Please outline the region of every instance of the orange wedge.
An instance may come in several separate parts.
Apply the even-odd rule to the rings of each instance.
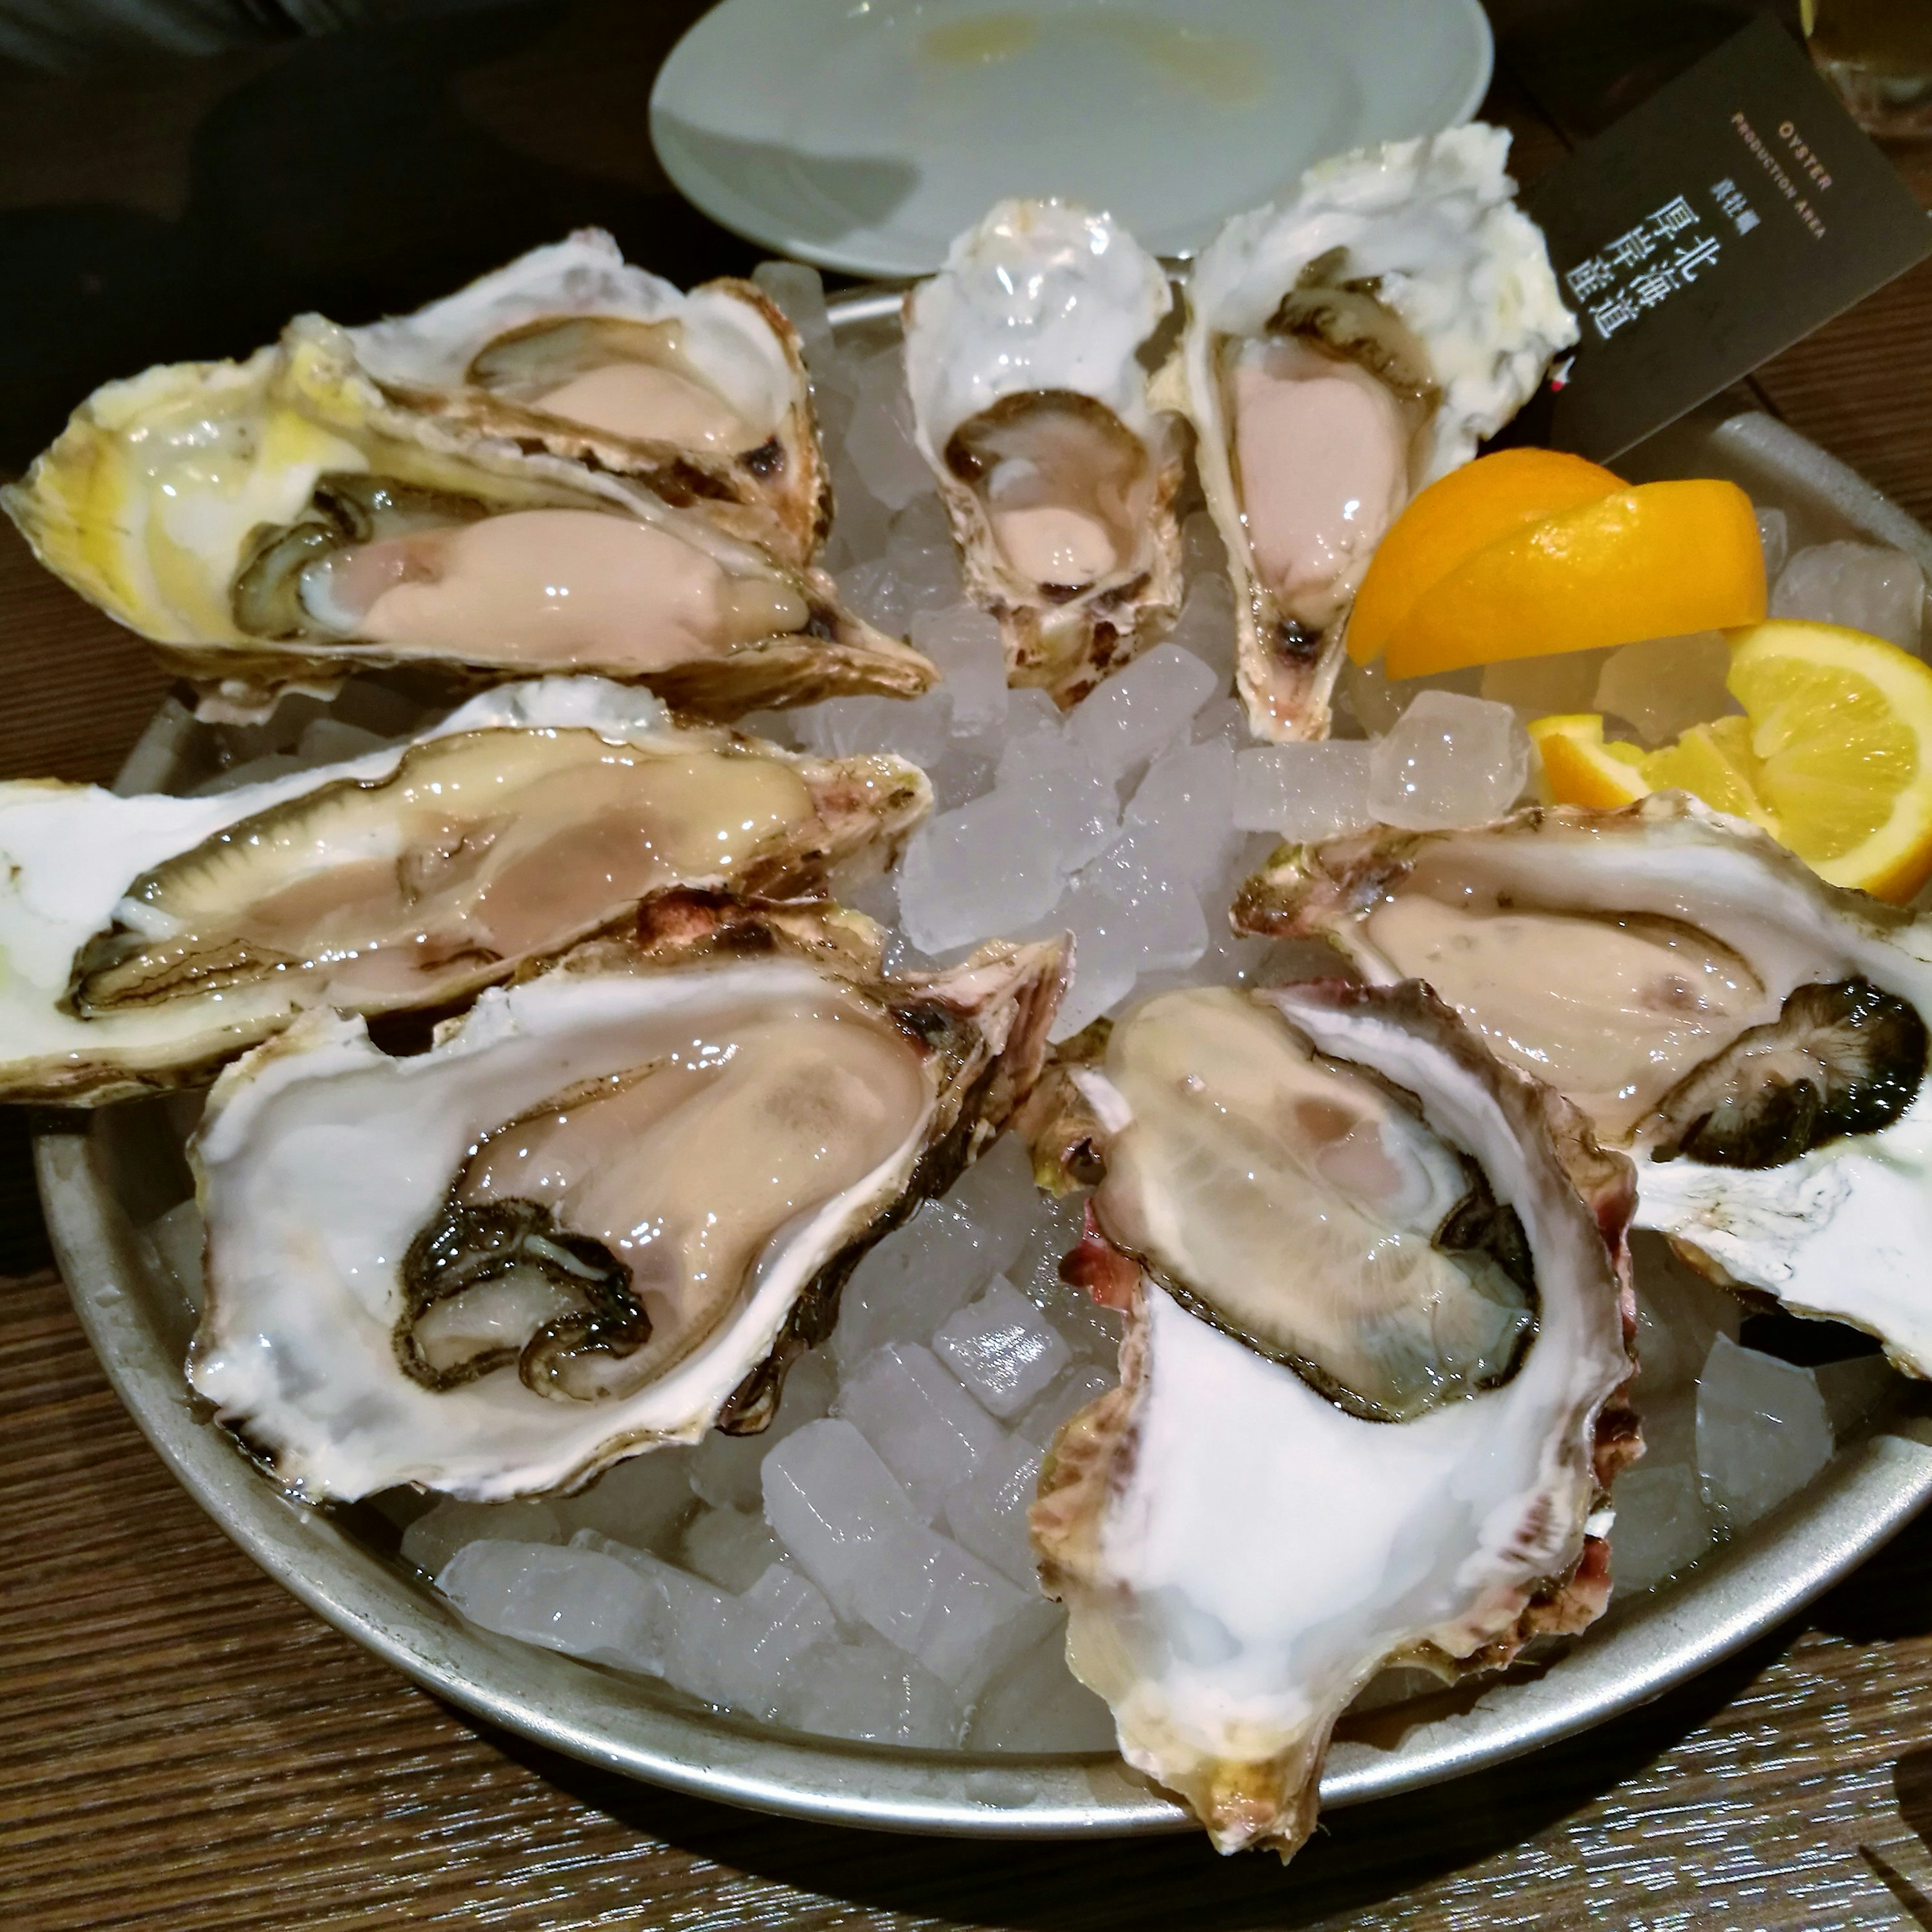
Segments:
[[[1476,551],[1420,595],[1385,642],[1386,671],[1392,679],[1432,674],[1502,660],[1618,645],[1704,630],[1734,628],[1762,622],[1766,609],[1766,574],[1754,512],[1746,494],[1730,482],[1700,479],[1657,483],[1618,491],[1534,524]]]
[[[1409,504],[1379,544],[1354,601],[1346,634],[1349,654],[1356,662],[1366,663],[1378,656],[1420,596],[1476,552],[1526,527],[1622,490],[1626,485],[1612,472],[1576,456],[1540,448],[1520,448],[1496,453],[1467,464],[1424,490]]]

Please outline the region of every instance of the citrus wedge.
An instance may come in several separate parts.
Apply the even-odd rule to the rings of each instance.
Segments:
[[[1776,821],[1776,835],[1827,880],[1902,903],[1932,875],[1932,670],[1914,656],[1881,639],[1836,626],[1773,620],[1733,640],[1728,686],[1748,718],[1756,790]]]
[[[1707,629],[1729,629],[1761,622],[1766,610],[1766,568],[1750,500],[1736,484],[1709,478],[1649,484],[1611,494],[1530,525],[1475,552],[1420,596],[1386,638],[1386,669],[1392,679],[1432,674],[1508,659],[1622,644]]]
[[[1600,716],[1563,714],[1535,721],[1528,728],[1541,757],[1544,784],[1554,802],[1604,808],[1628,802],[1647,790],[1684,789],[1718,809],[1753,821],[1794,851],[1827,880],[1903,903],[1932,876],[1932,668],[1890,643],[1859,632],[1816,623],[1773,620],[1734,636],[1727,686],[1744,712],[1698,724],[1653,752],[1604,739]]]
[[[1574,454],[1524,447],[1502,452],[1466,464],[1423,490],[1410,502],[1378,546],[1352,608],[1347,634],[1348,650],[1355,662],[1366,663],[1381,654],[1389,638],[1422,595],[1478,551],[1526,527],[1624,489],[1623,482],[1610,472]]]
[[[1552,802],[1610,810],[1636,802],[1652,789],[1640,770],[1644,754],[1638,746],[1604,740],[1603,717],[1598,714],[1559,714],[1537,720],[1528,729],[1540,758],[1545,784]]]

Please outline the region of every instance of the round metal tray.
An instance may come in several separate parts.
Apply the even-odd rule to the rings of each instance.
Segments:
[[[309,1508],[282,1496],[190,1400],[180,1368],[193,1317],[136,1231],[190,1191],[165,1101],[50,1119],[35,1143],[39,1184],[58,1257],[83,1325],[122,1400],[183,1486],[262,1568],[330,1623],[433,1692],[490,1723],[602,1767],[714,1799],[850,1826],[968,1835],[1069,1837],[1183,1830],[1190,1822],[1180,1808],[1114,1758],[932,1753],[808,1738],[712,1711],[676,1692],[500,1638],[466,1624],[394,1557],[395,1531],[372,1510]],[[1672,1587],[1623,1603],[1554,1660],[1462,1693],[1380,1712],[1352,1736],[1346,1722],[1322,1783],[1322,1802],[1334,1806],[1394,1794],[1483,1767],[1567,1736],[1663,1693],[1778,1623],[1870,1554],[1932,1496],[1932,1424],[1894,1412],[1874,1435],[1842,1450],[1812,1485]],[[1788,512],[1796,543],[1857,536],[1910,549],[1932,571],[1932,537],[1850,471],[1768,416],[1706,412],[1627,454],[1618,467],[1630,477],[1724,475]],[[128,760],[122,790],[164,788],[187,737],[185,714],[165,710]],[[834,306],[838,328],[890,330],[900,297],[889,292],[848,298]]]

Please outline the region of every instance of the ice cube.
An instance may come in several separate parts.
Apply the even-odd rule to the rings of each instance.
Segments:
[[[1238,846],[1246,844],[1233,823],[1234,752],[1226,742],[1216,740],[1199,744],[1183,743],[1171,747],[1154,760],[1132,796],[1123,822],[1135,840],[1136,849],[1150,864],[1166,870],[1178,880],[1198,884],[1218,877]]]
[[[692,1477],[698,1452],[680,1446],[646,1450],[614,1465],[586,1490],[551,1503],[566,1534],[586,1528],[644,1548],[669,1543],[692,1508]]]
[[[801,1429],[767,1458],[764,1469],[766,1518],[794,1557],[848,1621],[864,1622],[917,1659],[951,1689],[970,1697],[998,1664],[999,1646],[1024,1629],[1037,1605],[1004,1577],[921,1520],[910,1497],[855,1426],[832,1418]]]
[[[1782,508],[1760,507],[1755,512],[1763,557],[1767,584],[1774,584],[1790,555],[1788,515]]]
[[[1818,1366],[1813,1372],[1827,1409],[1835,1444],[1844,1444],[1858,1437],[1880,1406],[1900,1386],[1899,1378],[1882,1353],[1876,1352]]]
[[[1034,806],[1023,793],[1002,787],[931,820],[912,837],[900,864],[899,903],[902,926],[908,938],[927,954],[937,955],[1032,924],[1052,910],[1063,890],[1062,854],[1047,838]]]
[[[1112,897],[1126,916],[1121,936],[1131,948],[1140,973],[1176,968],[1198,959],[1207,947],[1208,936],[1204,915],[1190,879],[1174,874],[1167,863],[1163,838],[1159,827],[1136,826],[1084,871],[1082,879]]]
[[[854,563],[838,573],[836,580],[840,596],[851,610],[880,630],[896,637],[906,634],[910,614],[905,584],[884,558]],[[819,706],[806,707],[814,712]]]
[[[1484,700],[1508,704],[1532,718],[1554,713],[1573,713],[1593,709],[1593,697],[1606,652],[1600,649],[1498,662],[1484,668],[1479,694]]]
[[[1910,650],[1917,650],[1921,638],[1925,592],[1924,575],[1918,562],[1903,552],[1887,548],[1848,542],[1836,542],[1798,550],[1780,573],[1769,600],[1771,616],[1835,624],[1876,635]]]
[[[1145,652],[1100,683],[1075,710],[1067,725],[1070,736],[1109,778],[1117,779],[1186,731],[1195,714],[1216,694],[1220,682],[1198,657],[1169,642]]]
[[[1698,1384],[1696,1435],[1697,1459],[1704,1498],[1723,1520],[1734,1528],[1750,1524],[1809,1482],[1823,1467],[1832,1453],[1833,1439],[1826,1402],[1811,1372],[1732,1342],[1721,1334],[1714,1340]]]
[[[1066,876],[1107,848],[1118,828],[1118,794],[1113,776],[1076,735],[1055,726],[1011,734],[1000,754],[995,782],[997,789],[1023,808],[1028,836]]]
[[[1070,1360],[1068,1345],[1047,1323],[1036,1306],[1003,1277],[998,1277],[981,1298],[958,1310],[940,1326],[933,1337],[933,1351],[986,1411],[1004,1419],[1017,1414],[1046,1388]]]
[[[938,495],[929,490],[914,499],[894,518],[884,560],[900,585],[906,608],[913,612],[958,607],[962,596],[962,579],[958,554],[944,508]]]
[[[1052,912],[1052,926],[1072,931],[1076,941],[1073,974],[1050,1028],[1050,1037],[1055,1043],[1070,1038],[1114,1007],[1133,990],[1141,967],[1141,950],[1132,911],[1104,888],[1096,876],[1078,878]]]
[[[205,1229],[197,1202],[191,1198],[177,1204],[146,1225],[144,1232],[156,1258],[174,1282],[190,1312],[199,1313],[204,1289],[203,1264]]]
[[[864,752],[890,751],[922,765],[936,758],[949,746],[951,695],[942,687],[910,700],[868,696],[833,698],[796,713],[794,724],[802,742],[826,757],[844,757]]]
[[[953,1213],[965,1216],[984,1238],[986,1253],[996,1273],[1004,1273],[1018,1259],[1031,1235],[1043,1196],[1034,1181],[1030,1156],[1024,1136],[1017,1131],[1008,1131],[984,1151],[945,1196],[946,1206]]]
[[[920,610],[910,626],[910,642],[940,666],[951,701],[951,729],[956,736],[976,736],[999,726],[1005,720],[1008,698],[1005,652],[996,620],[976,606],[957,602],[944,608]]]
[[[740,1508],[704,1507],[686,1524],[678,1545],[678,1558],[684,1567],[725,1591],[736,1593],[748,1589],[771,1564],[781,1559],[784,1551],[760,1513]]]
[[[1730,664],[1730,646],[1720,632],[1703,632],[1635,643],[1609,652],[1588,704],[1570,707],[1603,711],[1627,721],[1652,746],[1673,740],[1688,727],[1739,710],[1725,685]]]
[[[1611,1496],[1616,1515],[1610,1536],[1612,1574],[1616,1594],[1620,1595],[1648,1590],[1703,1556],[1717,1538],[1718,1526],[1700,1490],[1696,1470],[1686,1462],[1654,1465],[1648,1459],[1618,1476]]]
[[[1064,1423],[1080,1410],[1119,1384],[1118,1374],[1097,1365],[1081,1367],[1051,1390],[1022,1419],[1018,1433],[1042,1448],[1048,1445]]]
[[[1630,1237],[1639,1318],[1636,1355],[1642,1370],[1636,1388],[1637,1406],[1647,1415],[1659,1396],[1690,1388],[1706,1364],[1713,1340],[1720,1333],[1736,1341],[1743,1314],[1734,1296],[1708,1281],[1678,1258],[1663,1235],[1640,1229]]]
[[[1000,1448],[1004,1433],[928,1348],[916,1343],[888,1343],[861,1362],[845,1382],[834,1403],[834,1412],[857,1427],[908,1492],[926,1520],[935,1521],[948,1490],[969,1478],[982,1460]],[[952,1323],[938,1331],[944,1337]]]
[[[1104,1702],[1075,1678],[1066,1664],[1064,1622],[1062,1618],[998,1675],[975,1705],[965,1741],[969,1750],[1070,1754],[1108,1753],[1115,1749],[1115,1730],[1111,1712]]]
[[[1372,747],[1369,803],[1377,819],[1392,826],[1418,829],[1476,825],[1497,818],[1510,808],[1522,789],[1529,770],[1530,748],[1527,736],[1510,707],[1445,691],[1429,689],[1418,694],[1394,728]]]
[[[1190,734],[1193,742],[1200,743],[1218,738],[1236,751],[1246,747],[1251,741],[1246,727],[1245,710],[1238,700],[1229,697],[1214,699],[1195,715]]]
[[[569,1654],[633,1668],[649,1668],[637,1660],[652,1651],[647,1622],[650,1606],[645,1588],[627,1565],[596,1550],[525,1541],[485,1538],[466,1543],[436,1576],[436,1587],[469,1621],[491,1631]]]
[[[846,452],[842,448],[830,460],[830,478],[838,512],[833,536],[825,552],[824,566],[836,574],[858,562],[881,559],[888,538],[892,508],[874,494]],[[893,627],[895,634],[902,634],[902,625]]]
[[[735,1436],[714,1429],[688,1454],[689,1485],[698,1496],[715,1507],[758,1511],[761,1507],[762,1489],[759,1472],[764,1456],[794,1430],[827,1414],[837,1385],[837,1372],[829,1349],[811,1348],[794,1360],[786,1374],[780,1402],[773,1420],[762,1433]],[[660,1538],[643,1539],[656,1545]]]
[[[312,720],[303,728],[296,747],[296,754],[308,765],[316,766],[350,760],[382,748],[389,741],[382,734],[326,715]]]
[[[776,1715],[784,1682],[808,1652],[836,1634],[836,1619],[826,1599],[808,1580],[781,1561],[769,1562],[742,1595],[718,1588],[676,1566],[586,1530],[572,1540],[572,1548],[621,1562],[642,1587],[640,1632],[627,1658],[609,1659],[652,1673],[709,1703],[734,1707],[768,1719]]]
[[[910,405],[904,384],[902,352],[896,345],[877,352],[861,368],[856,401],[843,449],[873,496],[891,510],[898,510],[933,488],[932,473],[915,444]]]
[[[1313,842],[1361,828],[1374,821],[1369,805],[1371,747],[1363,741],[1330,741],[1254,748],[1238,752],[1234,763],[1232,823],[1242,830],[1275,832],[1290,839]]]
[[[1166,643],[1198,658],[1214,676],[1216,687],[1225,691],[1233,679],[1237,644],[1233,593],[1225,576],[1218,573],[1196,579],[1191,585]]]
[[[820,275],[817,269],[797,262],[774,260],[761,261],[753,271],[752,280],[784,314],[800,336],[807,356],[812,356],[831,341],[832,333]]]
[[[999,1270],[996,1256],[1006,1252],[1009,1238],[1003,1229],[988,1228],[948,1202],[926,1202],[907,1223],[872,1248],[861,1260],[843,1290],[831,1348],[842,1372],[848,1372],[884,1342],[901,1340],[925,1342],[945,1316],[980,1290]]]
[[[1204,509],[1195,512],[1182,520],[1183,566],[1186,579],[1191,584],[1197,577],[1224,578],[1228,562],[1225,542],[1211,513]]]
[[[1042,1452],[1032,1443],[1004,1438],[994,1453],[985,1457],[971,1475],[948,1489],[944,1497],[944,1523],[953,1538],[964,1547],[1023,1587],[1031,1589],[1037,1582],[1036,1562],[1028,1533],[1028,1514],[1036,1494]]]
[[[543,1502],[530,1500],[485,1504],[445,1496],[408,1526],[401,1538],[400,1552],[404,1559],[432,1577],[437,1576],[460,1549],[474,1540],[489,1540],[526,1544],[562,1544],[569,1534],[554,1510]]]
[[[958,1743],[964,1726],[964,1716],[948,1689],[915,1660],[868,1630],[851,1641],[822,1643],[807,1654],[787,1679],[777,1714],[781,1722],[812,1734],[930,1749],[946,1748]]]

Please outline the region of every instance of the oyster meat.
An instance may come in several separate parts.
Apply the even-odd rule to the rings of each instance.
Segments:
[[[576,670],[644,684],[674,704],[716,717],[854,692],[914,696],[937,680],[930,662],[845,610],[830,578],[730,535],[701,509],[671,505],[636,481],[400,405],[361,370],[349,333],[311,316],[244,363],[164,366],[96,392],[21,482],[0,495],[43,562],[112,615],[152,640],[164,664],[201,686],[204,718],[258,718],[284,688],[331,690],[352,670],[406,664],[434,667],[472,684]]]
[[[647,907],[637,938],[591,941],[532,980],[488,992],[426,1053],[393,1059],[374,1046],[359,1018],[314,1012],[223,1074],[190,1149],[206,1227],[206,1294],[189,1378],[286,1486],[308,1498],[352,1498],[403,1482],[487,1501],[577,1487],[620,1458],[723,1425],[742,1431],[770,1420],[787,1360],[830,1332],[840,1286],[860,1253],[926,1196],[942,1192],[998,1131],[1038,1072],[1065,970],[1063,944],[992,945],[944,973],[884,976],[878,928],[836,908],[672,895]]]
[[[1638,1163],[1638,1226],[1657,1229],[1716,1278],[1774,1294],[1795,1312],[1846,1321],[1878,1336],[1900,1367],[1932,1376],[1932,1299],[1924,1289],[1924,1256],[1932,1250],[1932,1102],[1925,1082],[1932,994],[1932,921],[1822,882],[1803,862],[1761,832],[1681,793],[1662,792],[1617,812],[1528,807],[1490,826],[1436,834],[1376,831],[1286,851],[1242,890],[1234,916],[1243,931],[1330,939],[1374,982],[1424,978],[1505,1060],[1559,1088],[1589,1115],[1604,1142],[1628,1148]]]
[[[1175,614],[1180,592],[1180,542],[1173,504],[1184,472],[1172,418],[1150,411],[1139,352],[1168,312],[1172,299],[1166,272],[1111,219],[1054,200],[1009,200],[954,242],[943,269],[908,293],[904,309],[904,360],[917,444],[936,477],[964,561],[967,592],[1000,621],[1012,684],[1042,686],[1066,706],[1158,634]]]
[[[1327,160],[1307,171],[1293,200],[1232,218],[1198,257],[1188,286],[1186,331],[1154,388],[1156,404],[1185,412],[1197,430],[1196,461],[1209,506],[1225,540],[1236,606],[1239,688],[1256,734],[1274,740],[1325,737],[1348,610],[1376,544],[1415,492],[1470,459],[1534,392],[1553,353],[1576,342],[1576,326],[1562,302],[1540,232],[1514,204],[1506,130],[1473,123],[1431,137],[1387,143]]]
[[[649,694],[584,678],[546,680],[483,694],[414,739],[345,763],[203,797],[116,796],[92,787],[28,782],[0,784],[0,1099],[97,1102],[182,1083],[257,1041],[306,1008],[329,1005],[370,1015],[451,1006],[632,914],[641,899],[676,884],[788,894],[856,883],[880,869],[930,808],[931,789],[917,768],[886,754],[822,760],[716,728],[676,727]]]
[[[412,314],[347,332],[361,367],[393,403],[470,430],[545,450],[638,481],[668,504],[704,507],[716,522],[800,567],[812,560],[830,524],[831,498],[798,336],[783,314],[752,282],[724,278],[686,292],[626,261],[608,234],[589,229],[529,253],[452,296]]]
[[[1532,1635],[1576,1631],[1601,1612],[1609,1588],[1599,1511],[1615,1470],[1636,1453],[1635,1420],[1617,1394],[1633,1372],[1626,1228],[1632,1194],[1629,1162],[1599,1148],[1562,1097],[1499,1065],[1426,988],[1312,982],[1250,993],[1202,987],[1159,995],[1116,1026],[1101,1064],[1076,1072],[1104,1175],[1089,1203],[1088,1237],[1062,1270],[1130,1312],[1120,1385],[1070,1420],[1051,1447],[1030,1523],[1046,1588],[1068,1605],[1070,1665],[1112,1706],[1123,1755],[1186,1800],[1222,1851],[1264,1844],[1290,1856],[1312,1828],[1322,1764],[1335,1720],[1373,1676],[1390,1664],[1419,1664],[1446,1678],[1506,1664]]]

